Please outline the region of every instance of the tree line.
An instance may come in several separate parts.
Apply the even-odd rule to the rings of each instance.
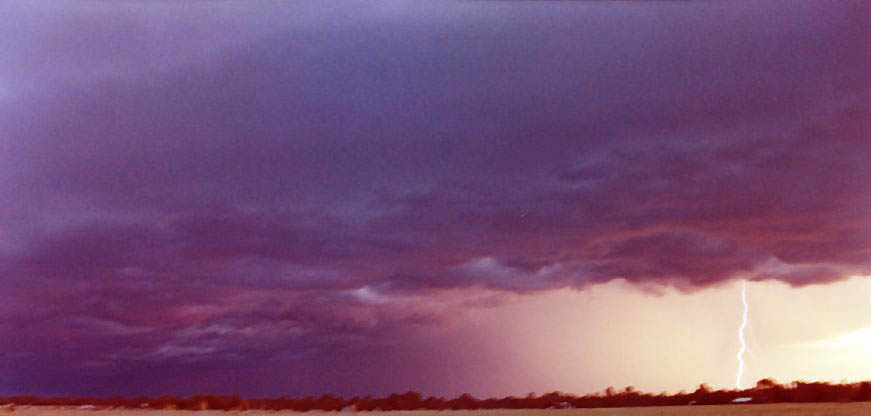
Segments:
[[[0,398],[0,404],[9,411],[14,411],[14,406],[26,405],[39,406],[93,406],[97,408],[175,409],[184,410],[245,410],[249,409],[306,411],[313,410],[335,411],[340,410],[372,411],[407,410],[541,409],[556,408],[640,407],[645,406],[704,405],[728,404],[737,398],[752,398],[751,403],[818,402],[838,402],[871,401],[871,382],[833,384],[824,382],[794,382],[780,385],[769,379],[762,379],[753,388],[741,390],[713,390],[704,383],[692,393],[682,392],[675,394],[653,394],[640,392],[631,387],[618,391],[611,387],[600,393],[579,396],[558,392],[549,393],[539,396],[531,393],[525,397],[513,397],[478,399],[466,393],[452,399],[430,396],[425,398],[418,392],[395,393],[385,397],[357,396],[347,399],[328,394],[318,397],[241,398],[238,394],[228,395],[205,394],[183,398],[171,396],[126,398],[122,397],[101,398],[16,396]]]

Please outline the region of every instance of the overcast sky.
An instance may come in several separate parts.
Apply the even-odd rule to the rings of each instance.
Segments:
[[[865,1],[660,2],[504,1],[55,1],[0,2],[0,394],[190,394],[198,392],[239,392],[246,395],[381,394],[412,389],[428,394],[519,395],[547,389],[583,393],[632,384],[652,391],[692,389],[701,381],[728,387],[734,380],[739,279],[747,280],[754,305],[755,360],[748,376],[848,379],[858,367],[869,374],[871,362],[830,364],[827,339],[871,327],[860,311],[871,290],[864,277],[871,272],[871,9]],[[817,358],[772,364],[786,350]]]

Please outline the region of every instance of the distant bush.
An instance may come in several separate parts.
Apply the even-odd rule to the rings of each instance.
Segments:
[[[787,384],[778,384],[769,378],[758,381],[754,388],[742,390],[713,390],[704,383],[692,393],[681,392],[674,395],[642,393],[630,386],[619,392],[611,386],[601,393],[579,396],[558,392],[549,393],[539,396],[532,394],[522,398],[513,397],[478,399],[466,393],[452,399],[431,396],[425,398],[418,392],[395,393],[386,397],[376,398],[369,396],[346,399],[328,394],[315,398],[311,397],[293,398],[242,398],[237,394],[227,396],[214,394],[198,395],[183,398],[171,396],[126,398],[117,396],[109,398],[18,396],[0,398],[0,406],[6,412],[14,412],[16,405],[49,406],[93,406],[97,408],[164,409],[197,410],[292,410],[299,411],[320,410],[335,411],[347,409],[359,411],[388,410],[419,410],[531,409],[666,406],[694,404],[699,405],[727,404],[740,397],[751,398],[751,403],[824,402],[871,401],[871,381],[858,383],[834,384],[819,382],[794,382]]]

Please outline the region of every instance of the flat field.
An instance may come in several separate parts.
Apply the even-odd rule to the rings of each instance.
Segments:
[[[871,416],[871,403],[861,403],[777,404],[750,405],[698,406],[589,409],[537,410],[486,410],[464,411],[403,411],[381,412],[358,412],[362,416],[552,416],[721,416],[729,415],[752,416],[783,415],[798,416]],[[11,411],[7,409],[0,410],[0,416],[233,416],[295,416],[299,415],[314,416],[340,415],[351,412],[332,412],[314,411],[303,413],[288,411],[261,411],[257,410],[239,411],[223,411],[219,410],[197,411],[106,409],[94,410],[59,407],[42,407],[20,406]]]

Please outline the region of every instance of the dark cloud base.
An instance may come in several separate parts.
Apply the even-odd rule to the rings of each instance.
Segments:
[[[40,28],[27,49],[0,41],[10,60],[0,66],[0,180],[3,203],[0,210],[0,393],[84,394],[217,388],[207,379],[218,372],[230,376],[226,389],[252,392],[402,390],[401,382],[441,391],[454,389],[446,379],[427,383],[409,374],[434,372],[415,362],[428,357],[408,352],[413,339],[462,319],[464,309],[498,303],[500,293],[520,294],[565,287],[581,288],[615,279],[694,290],[734,279],[778,280],[797,287],[871,274],[871,164],[871,56],[867,47],[868,5],[845,1],[825,5],[684,3],[638,4],[449,4],[443,11],[343,14],[329,24],[315,7],[293,24],[271,22],[255,35],[241,29],[272,5],[237,16],[238,36],[208,38],[213,28],[176,3],[193,26],[190,40],[164,38],[157,26],[162,8],[85,7],[64,19],[54,10],[8,10],[18,23]],[[404,354],[410,358],[393,375],[371,372]],[[145,33],[153,40],[122,54],[117,54]],[[57,28],[37,25],[38,17],[59,20]],[[86,30],[83,40],[57,36]],[[103,24],[123,15],[128,24]],[[300,376],[284,378],[278,367]]]

